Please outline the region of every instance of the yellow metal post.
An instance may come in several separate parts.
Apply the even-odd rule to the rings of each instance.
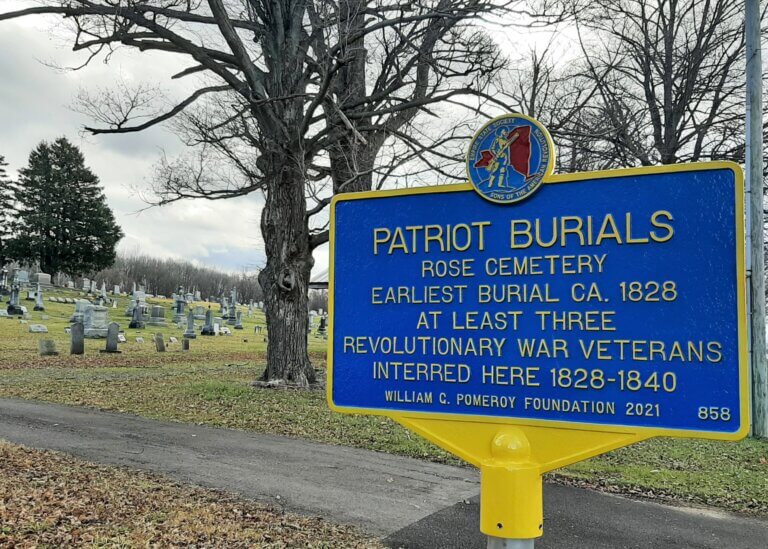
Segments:
[[[510,427],[500,429],[491,444],[491,457],[481,463],[481,478],[480,525],[482,533],[497,538],[522,540],[540,537],[543,532],[543,495],[541,469],[539,465],[531,461],[531,448],[529,440],[521,429]]]

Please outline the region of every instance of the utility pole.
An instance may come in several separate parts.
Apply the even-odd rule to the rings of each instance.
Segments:
[[[746,150],[747,264],[748,301],[750,313],[750,349],[752,392],[752,435],[759,437],[768,437],[768,363],[766,359],[765,292],[764,270],[763,168],[762,118],[761,12],[759,0],[746,0],[745,27],[746,53]]]

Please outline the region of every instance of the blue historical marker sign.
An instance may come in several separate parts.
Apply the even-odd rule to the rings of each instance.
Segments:
[[[470,184],[400,191],[341,195],[332,204],[331,311],[329,400],[336,410],[454,419],[483,418],[511,423],[616,428],[637,432],[730,438],[744,433],[748,425],[745,321],[743,201],[741,169],[728,162],[551,177],[525,200],[502,206],[483,198]]]

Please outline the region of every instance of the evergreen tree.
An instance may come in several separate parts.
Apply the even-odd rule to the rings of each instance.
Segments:
[[[108,206],[97,176],[85,165],[83,156],[79,149],[63,137],[51,143],[41,142],[30,155],[28,166],[19,171],[20,177],[12,191],[18,214],[18,226],[10,246],[13,258],[28,263],[37,263],[41,271],[53,274],[60,272],[75,276],[109,267],[116,260],[115,248],[123,234]]]
[[[11,237],[13,230],[13,222],[14,218],[12,194],[11,188],[12,184],[11,180],[7,177],[6,167],[8,166],[4,156],[0,155],[0,268],[7,263],[9,256],[8,243]]]

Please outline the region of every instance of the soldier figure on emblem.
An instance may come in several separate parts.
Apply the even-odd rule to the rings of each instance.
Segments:
[[[476,162],[475,167],[486,167],[490,176],[488,183],[488,189],[494,188],[494,183],[498,189],[508,188],[507,173],[507,167],[511,166],[513,170],[521,174],[526,182],[530,177],[530,158],[531,154],[530,135],[530,127],[524,126],[519,126],[510,130],[503,128],[498,130],[496,137],[487,150],[481,151],[481,158]]]

